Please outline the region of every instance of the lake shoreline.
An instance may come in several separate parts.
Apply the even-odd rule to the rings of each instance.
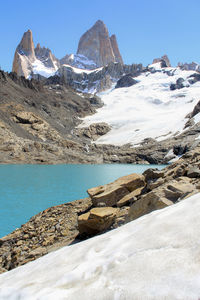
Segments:
[[[200,191],[199,179],[200,175],[199,165],[200,157],[200,147],[198,147],[187,153],[180,159],[162,170],[148,169],[141,175],[134,174],[122,177],[109,184],[94,188],[88,190],[89,197],[49,208],[32,217],[29,221],[10,234],[0,239],[0,272],[2,273],[33,260],[59,248],[118,227],[145,214],[157,209],[160,209],[178,202]]]

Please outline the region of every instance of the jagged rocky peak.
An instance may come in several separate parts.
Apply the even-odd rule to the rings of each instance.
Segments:
[[[183,70],[196,71],[200,72],[200,66],[199,64],[195,62],[189,63],[183,63],[179,62],[178,65],[179,68]]]
[[[171,65],[168,57],[166,54],[164,55],[160,58],[156,58],[153,60],[153,64],[160,62],[161,62],[161,67],[171,67]]]
[[[12,70],[14,72],[18,75],[21,76],[28,77],[31,71],[31,65],[34,61],[36,59],[34,49],[34,45],[33,41],[32,32],[31,30],[26,31],[23,36],[21,41],[17,47],[15,52]]]
[[[29,59],[33,60],[35,59],[34,46],[32,32],[30,29],[26,32],[25,32],[23,36],[21,41],[16,50],[20,53],[19,54],[25,55],[29,57]]]
[[[52,53],[50,49],[43,47],[38,43],[35,49],[34,47],[33,38],[31,30],[28,30],[23,36],[21,41],[17,47],[15,52],[12,71],[16,73],[19,76],[23,76],[26,78],[31,78],[34,74],[38,74],[47,77],[54,75],[60,65],[58,60]]]
[[[95,63],[97,67],[105,66],[111,62],[118,62],[123,63],[121,55],[118,46],[117,41],[115,36],[109,37],[108,29],[107,28],[104,23],[100,20],[99,20],[85,33],[84,33],[80,39],[77,52],[78,55],[82,55],[86,57],[91,61]]]
[[[59,61],[52,53],[50,49],[45,47],[41,47],[39,43],[38,43],[35,49],[35,54],[36,58],[42,62],[46,67],[51,68],[58,68],[60,65]]]

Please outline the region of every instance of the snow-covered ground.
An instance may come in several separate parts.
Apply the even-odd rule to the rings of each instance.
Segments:
[[[96,142],[108,144],[121,145],[128,143],[135,145],[139,144],[146,138],[153,138],[160,141],[183,131],[184,126],[187,121],[186,115],[191,112],[200,98],[200,81],[190,86],[187,80],[189,76],[195,73],[194,71],[183,71],[178,68],[173,68],[159,69],[157,64],[153,65],[158,72],[152,73],[144,73],[135,79],[139,81],[136,85],[126,88],[121,88],[115,89],[101,96],[102,100],[105,104],[102,108],[98,109],[96,114],[84,118],[80,127],[86,127],[93,123],[104,122],[108,123],[113,129],[105,135],[99,138]],[[174,90],[170,90],[170,85],[177,82],[175,81],[181,77],[185,79],[185,88]],[[172,76],[168,76],[166,71],[171,73]],[[196,119],[199,120],[199,115]]]
[[[0,275],[0,300],[10,300],[82,300],[86,299],[105,300],[135,300],[139,299],[158,300],[196,300],[200,299],[200,193],[199,193],[177,204],[144,216],[117,229],[77,244],[65,247],[59,250],[7,273]]]

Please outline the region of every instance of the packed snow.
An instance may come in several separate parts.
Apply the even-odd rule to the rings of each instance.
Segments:
[[[58,67],[55,66],[55,68],[46,67],[39,59],[37,59],[33,62],[32,66],[33,70],[33,74],[38,74],[47,78],[51,76],[54,76],[55,75],[57,70],[58,70]]]
[[[66,299],[73,300],[93,299],[98,300],[129,300],[133,299],[164,300],[199,300],[200,294],[200,192],[185,200],[164,209],[153,212],[114,230],[104,234],[74,245],[65,247],[61,249],[16,269],[0,275],[0,300],[62,300]]]
[[[101,96],[101,98],[105,105],[97,111],[94,115],[85,117],[80,127],[86,127],[93,123],[104,122],[108,123],[112,127],[111,131],[97,140],[96,143],[101,143],[119,145],[129,143],[133,145],[138,145],[146,138],[153,138],[160,141],[182,132],[187,121],[186,115],[191,112],[199,100],[200,90],[200,82],[190,85],[188,81],[189,76],[195,73],[192,71],[183,71],[178,68],[172,68],[158,69],[158,64],[156,64],[155,73],[146,72],[137,77],[138,83],[130,87],[115,89]],[[184,79],[184,83],[185,87],[181,89],[170,90],[170,85],[175,82],[180,77]]]
[[[63,64],[62,67],[72,68],[71,69],[76,73],[80,73],[78,74],[83,73],[89,74],[94,72],[98,72],[103,69],[102,68],[102,67],[95,69],[90,70],[88,69],[84,69],[72,66],[73,65]]]

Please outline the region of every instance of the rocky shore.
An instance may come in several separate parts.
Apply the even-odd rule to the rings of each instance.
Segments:
[[[200,191],[200,146],[196,146],[193,150],[187,152],[177,161],[160,171],[153,169],[146,170],[142,175],[134,174],[122,177],[111,183],[97,187],[88,190],[88,198],[49,208],[33,217],[25,224],[8,235],[0,239],[0,273],[10,270],[44,255],[61,247],[107,231],[122,225],[154,210],[160,209],[178,202]]]

